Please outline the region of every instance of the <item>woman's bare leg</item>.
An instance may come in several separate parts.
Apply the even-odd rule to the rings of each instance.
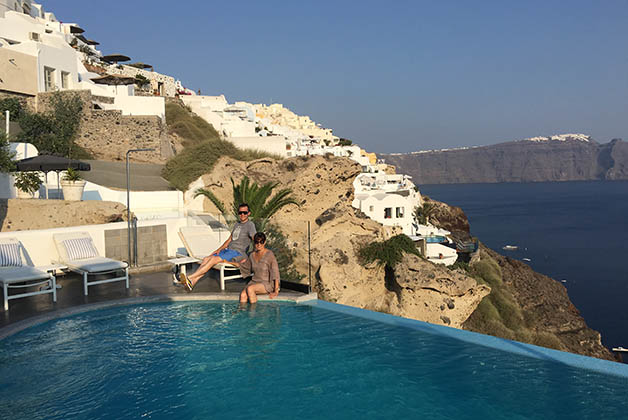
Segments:
[[[252,304],[257,302],[257,294],[267,294],[267,292],[263,284],[258,283],[256,284],[252,284],[247,287],[245,289],[248,296],[248,301]]]

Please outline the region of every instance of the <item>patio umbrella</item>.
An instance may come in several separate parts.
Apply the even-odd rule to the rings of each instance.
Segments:
[[[130,59],[130,57],[120,54],[112,54],[104,56],[101,59],[106,62],[111,63],[123,62],[131,60]]]
[[[108,74],[90,79],[95,83],[100,84],[112,85],[116,86],[116,95],[117,93],[117,85],[130,85],[135,83],[135,77],[124,76],[118,75]]]
[[[46,174],[52,171],[57,172],[58,189],[59,187],[59,172],[66,170],[69,168],[80,171],[87,171],[91,170],[91,166],[87,163],[80,161],[58,156],[48,155],[39,155],[34,157],[23,159],[16,162],[16,170],[21,172],[34,171],[44,172]],[[46,198],[48,198],[47,185],[46,187]]]

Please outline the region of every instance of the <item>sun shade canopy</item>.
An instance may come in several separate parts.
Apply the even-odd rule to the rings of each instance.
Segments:
[[[112,63],[113,62],[120,62],[129,61],[130,57],[120,54],[111,54],[102,57],[102,60],[106,62]]]
[[[108,85],[130,85],[135,83],[135,78],[126,76],[114,75],[109,74],[102,76],[96,77],[91,79],[94,83]]]
[[[63,171],[69,168],[81,171],[90,171],[91,169],[90,164],[77,160],[69,159],[69,158],[50,155],[39,155],[34,157],[21,160],[16,163],[17,170],[22,172],[31,171],[39,171],[43,172],[58,171]]]

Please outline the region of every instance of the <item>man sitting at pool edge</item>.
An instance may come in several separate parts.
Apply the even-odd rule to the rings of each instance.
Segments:
[[[236,261],[242,263],[247,257],[246,251],[249,247],[256,232],[255,224],[249,220],[250,212],[248,204],[243,203],[238,206],[238,215],[239,221],[235,224],[229,237],[215,252],[203,259],[198,269],[192,274],[188,276],[182,273],[181,278],[183,284],[189,292],[191,291],[203,275],[209,271],[212,267],[218,263]]]

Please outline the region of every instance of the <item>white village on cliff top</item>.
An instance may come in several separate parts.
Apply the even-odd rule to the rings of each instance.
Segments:
[[[35,111],[41,111],[47,95],[57,91],[71,91],[79,93],[88,103],[88,118],[115,116],[117,127],[139,121],[156,126],[158,132],[165,129],[165,106],[168,100],[178,98],[194,113],[212,125],[222,138],[243,149],[257,149],[283,157],[330,155],[349,158],[360,164],[363,173],[354,180],[355,195],[352,205],[374,220],[386,226],[398,226],[403,233],[411,236],[448,235],[447,231],[417,224],[414,212],[422,203],[421,195],[409,176],[392,173],[373,153],[369,153],[350,141],[334,136],[331,129],[322,127],[307,116],[300,116],[280,104],[254,104],[242,101],[229,103],[224,95],[206,96],[197,94],[172,76],[158,73],[151,65],[143,63],[124,64],[129,58],[119,54],[103,55],[96,40],[90,39],[79,23],[61,22],[40,4],[27,0],[0,0],[0,97],[15,97],[25,101]],[[190,214],[203,212],[203,197],[194,198],[194,182],[188,191],[130,191],[131,207],[141,226],[155,224],[159,220],[169,220],[168,229],[176,230]],[[82,200],[104,200],[127,204],[126,191],[87,182],[81,196]],[[37,264],[49,264],[55,253],[41,241],[32,241],[33,232],[15,233],[30,249]],[[456,258],[455,248],[434,242],[427,245],[426,256],[440,263],[453,264]],[[58,173],[39,173],[44,180],[39,196],[60,196]],[[0,198],[13,198],[18,195],[12,175],[2,174],[0,178]],[[38,156],[38,151],[33,145],[11,142],[17,160]],[[153,154],[164,162],[176,152],[162,144],[161,149]],[[104,249],[103,227],[97,234],[94,226],[84,227],[96,237],[96,244]],[[181,246],[177,238],[168,243],[168,255],[174,255]],[[128,148],[146,147],[144,143],[129,144]],[[99,142],[96,135],[90,141]],[[8,120],[6,126],[11,138]]]

